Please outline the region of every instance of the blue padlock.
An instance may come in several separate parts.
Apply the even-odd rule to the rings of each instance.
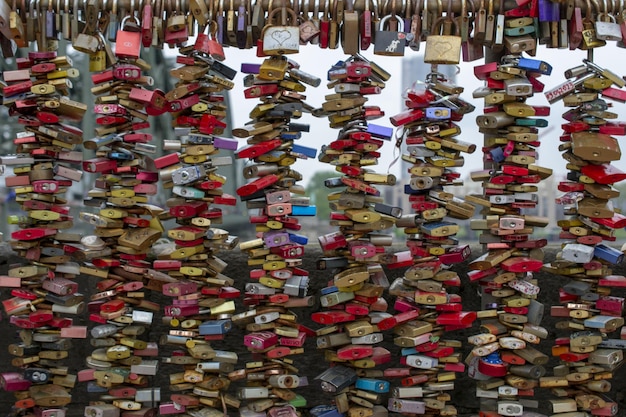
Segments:
[[[292,145],[292,152],[302,154],[310,158],[315,158],[317,154],[317,149],[300,145],[294,145],[296,144]]]

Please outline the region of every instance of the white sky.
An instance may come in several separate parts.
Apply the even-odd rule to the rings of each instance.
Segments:
[[[457,138],[478,144],[476,153],[466,156],[465,166],[457,169],[465,176],[471,172],[482,168],[482,153],[480,149],[482,138],[475,123],[476,116],[481,114],[483,105],[482,99],[472,99],[472,91],[481,86],[482,82],[474,78],[473,67],[482,64],[482,59],[470,63],[460,62],[457,84],[466,87],[462,97],[476,106],[476,111],[466,115],[461,123],[462,133]],[[333,91],[326,88],[326,72],[335,63],[346,58],[341,49],[332,50],[322,49],[315,45],[301,47],[300,54],[289,56],[299,64],[302,70],[322,78],[322,84],[317,88],[307,86],[307,103],[315,107],[321,106],[325,96]],[[392,76],[382,94],[371,97],[367,104],[380,106],[386,113],[384,117],[372,122],[392,127],[388,118],[404,110],[401,95],[408,86],[402,85],[401,58],[373,55],[373,46],[362,54],[390,72]],[[558,138],[561,134],[561,124],[565,121],[559,116],[567,110],[560,101],[553,105],[548,128],[540,129],[541,146],[539,164],[550,167],[557,173],[566,173],[565,162],[558,151]],[[554,67],[551,76],[543,76],[539,79],[546,85],[545,92],[565,81],[563,74],[565,70],[581,64],[583,59],[587,58],[586,51],[562,49],[549,49],[541,45],[535,58],[549,62]],[[299,143],[303,145],[318,148],[336,139],[337,130],[329,128],[327,118],[318,119],[306,114],[300,121],[311,125],[311,133],[305,133]],[[234,81],[236,86],[230,94],[234,104],[234,128],[249,122],[248,113],[258,101],[254,99],[243,99],[243,74],[239,73]],[[606,46],[596,50],[594,60],[597,64],[611,70],[620,76],[622,67],[615,58],[616,54],[626,53],[624,49],[616,48],[612,42]],[[240,50],[232,48],[225,48],[227,66],[239,70],[242,63],[261,63],[264,58],[258,58],[252,50]],[[333,169],[330,165],[321,163],[315,159],[304,161],[298,161],[294,168],[304,175],[304,186],[315,171]],[[376,172],[386,172],[390,163],[394,158],[392,143],[386,143],[381,149],[382,157]],[[528,105],[549,105],[542,92],[527,100]],[[613,111],[619,114],[618,120],[626,120],[626,106],[615,101]],[[626,170],[626,159],[612,163],[621,170]],[[418,53],[406,48],[405,57],[415,54],[423,54],[423,46]],[[399,175],[399,163],[391,168],[390,172]]]

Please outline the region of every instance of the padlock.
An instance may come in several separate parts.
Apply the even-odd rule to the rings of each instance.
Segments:
[[[583,19],[582,44],[578,47],[583,50],[593,49],[593,48],[605,46],[607,41],[600,39],[598,39],[594,23],[589,19]]]
[[[140,55],[141,43],[141,34],[139,26],[139,22],[137,18],[130,15],[128,15],[121,21],[121,29],[117,31],[116,40],[116,44],[115,55],[121,58],[137,59]],[[126,29],[132,29],[136,26],[139,30],[135,31]],[[132,20],[130,20],[132,16]]]
[[[167,18],[166,26],[166,30],[169,30],[175,32],[181,30],[187,25],[185,15],[181,14],[178,14],[178,11],[175,11],[172,15]]]
[[[288,60],[283,56],[274,56],[264,60],[259,70],[259,78],[266,80],[282,80],[285,76],[287,71],[288,65]]]
[[[389,21],[393,16],[389,15],[382,18],[379,22],[379,26],[375,34],[374,54],[378,55],[395,56],[404,56],[404,51],[406,43],[406,35],[404,31],[404,23],[402,19],[395,17],[393,17],[398,23],[398,31],[385,30],[385,25],[389,23]]]
[[[77,36],[72,45],[74,49],[87,54],[96,54],[101,49],[104,53],[100,39],[94,35],[90,35],[82,33]]]
[[[310,19],[305,19],[299,26],[299,34],[302,45],[313,41],[313,39],[319,36],[320,30],[318,25],[314,21]]]
[[[374,30],[373,23],[373,15],[370,9],[370,0],[365,0],[365,7],[361,14],[360,19],[359,37],[360,39],[360,50],[367,50],[370,46],[372,42],[374,37],[373,30]]]
[[[106,54],[103,49],[99,49],[94,53],[89,54],[89,72],[100,72],[106,70],[107,67],[106,62]]]
[[[424,62],[432,64],[458,64],[460,60],[461,46],[461,39],[458,25],[455,20],[441,17],[435,21],[431,30],[431,33],[426,40],[426,46],[424,58]],[[455,27],[455,34],[445,33],[450,31],[450,26]],[[439,34],[442,24],[443,26],[444,34]]]
[[[189,38],[189,32],[188,25],[184,24],[180,30],[174,30],[166,27],[164,34],[164,39],[165,43],[166,43],[172,47],[176,45],[180,45],[186,42]],[[178,25],[174,25],[171,27],[179,27]]]
[[[15,9],[15,2],[13,2],[13,7],[9,14],[9,28],[11,37],[19,48],[27,46],[25,29],[24,28],[21,16],[17,12]]]
[[[211,21],[208,26],[209,34],[199,33],[197,36],[196,41],[194,45],[195,50],[202,52],[219,61],[223,61],[225,57],[223,46],[217,41],[215,36],[217,31],[217,24],[215,21]]]
[[[262,50],[265,55],[280,55],[297,53],[299,50],[300,38],[298,26],[295,26],[297,18],[294,12],[291,8],[283,7],[272,10],[268,15],[267,19],[270,23],[265,25],[261,34],[262,42]],[[279,12],[284,23],[281,25],[275,25],[271,23],[276,17]],[[290,18],[291,26],[287,26],[287,14]]]
[[[605,13],[600,13],[597,15],[597,19],[595,23],[596,37],[601,40],[610,41],[618,41],[622,39],[622,34],[620,26],[616,21],[616,17],[611,14]],[[609,20],[602,20],[606,18]]]
[[[341,31],[340,35],[341,39],[341,43],[344,53],[351,55],[358,53],[360,44],[359,39],[355,34],[359,32],[359,17],[357,12],[353,10],[352,3],[348,3],[348,10],[345,10],[343,14],[343,22],[341,26]]]
[[[475,39],[471,34],[471,29],[474,23],[474,19],[476,15],[475,10],[475,5],[473,0],[469,1],[471,9],[470,16],[466,16],[467,12],[461,14],[458,18],[459,19],[460,33],[462,40],[461,46],[462,54],[462,58],[465,63],[484,58],[484,46],[481,41]],[[463,2],[463,10],[467,7]]]

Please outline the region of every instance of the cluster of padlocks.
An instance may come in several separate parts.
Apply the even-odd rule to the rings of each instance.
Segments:
[[[174,246],[160,254],[155,268],[169,278],[161,290],[164,295],[172,297],[172,304],[164,307],[164,319],[170,326],[169,332],[161,337],[161,343],[169,354],[162,362],[179,366],[169,374],[170,401],[164,401],[158,406],[161,414],[179,414],[191,409],[203,406],[216,412],[224,407],[238,405],[238,401],[226,392],[230,385],[227,375],[234,370],[238,360],[237,353],[218,349],[214,346],[225,340],[232,327],[230,316],[236,312],[235,301],[240,295],[233,279],[223,274],[228,265],[215,254],[222,250],[233,250],[239,240],[220,227],[223,217],[222,209],[214,206],[235,206],[236,198],[223,192],[222,188],[227,179],[217,172],[219,167],[232,164],[231,156],[219,156],[220,150],[236,150],[238,144],[235,140],[217,136],[223,134],[227,115],[226,94],[235,84],[231,81],[237,73],[222,63],[225,58],[221,45],[212,42],[208,35],[199,34],[194,45],[178,49],[177,63],[181,65],[170,72],[179,82],[165,95],[177,139],[164,141],[164,150],[171,153],[155,160],[162,186],[171,190],[171,197],[167,200],[168,218],[175,219],[176,225],[168,229],[167,234]]]
[[[388,409],[393,412],[415,414],[456,415],[456,408],[450,404],[450,391],[454,390],[456,374],[466,371],[459,350],[462,345],[460,341],[447,339],[453,331],[470,327],[476,318],[476,312],[464,312],[461,297],[452,291],[462,283],[457,273],[449,269],[451,265],[462,262],[470,256],[469,245],[459,246],[455,236],[459,229],[458,225],[446,218],[469,219],[474,214],[474,207],[444,190],[446,186],[463,185],[454,169],[464,163],[461,153],[474,153],[476,145],[459,139],[460,129],[456,123],[466,114],[474,110],[474,106],[460,98],[464,88],[448,82],[442,74],[435,72],[439,63],[458,63],[459,56],[449,56],[450,62],[432,54],[433,43],[427,43],[426,57],[432,64],[432,71],[425,82],[419,82],[405,92],[407,110],[390,118],[392,124],[401,128],[400,139],[407,144],[401,159],[409,164],[410,179],[404,189],[415,213],[405,215],[396,222],[396,227],[403,227],[409,250],[409,267],[402,277],[393,282],[389,291],[390,295],[397,296],[393,307],[397,314],[382,322],[384,330],[392,329],[395,345],[401,347],[401,363],[405,367],[386,371],[392,377],[401,378],[399,386],[394,388],[388,403]]]
[[[536,117],[549,115],[549,106],[531,106],[525,101],[541,88],[535,79],[543,74],[550,74],[552,68],[543,61],[524,58],[518,54],[504,56],[501,61],[474,67],[475,75],[486,82],[485,88],[475,92],[474,96],[483,97],[485,104],[484,113],[475,119],[481,133],[485,134],[484,159],[487,170],[472,173],[472,180],[482,182],[484,196],[468,195],[467,200],[483,207],[484,220],[471,220],[471,229],[480,230],[479,242],[486,245],[488,252],[469,263],[469,279],[481,285],[482,309],[478,314],[481,324],[481,333],[468,338],[468,342],[474,346],[467,360],[471,377],[477,380],[476,396],[481,400],[481,409],[488,410],[504,415],[521,415],[525,409],[537,407],[533,389],[538,385],[538,379],[544,375],[548,357],[534,347],[549,335],[547,330],[540,326],[543,314],[543,305],[536,300],[540,288],[533,274],[540,271],[543,265],[543,248],[548,242],[544,239],[532,239],[533,228],[547,226],[547,218],[525,214],[537,205],[537,184],[551,175],[551,169],[541,167],[535,164],[540,143],[539,128],[547,127],[547,120]]]
[[[309,132],[309,126],[295,121],[311,109],[305,102],[306,85],[318,86],[322,80],[299,69],[299,64],[285,55],[297,51],[298,44],[276,50],[266,42],[257,52],[265,57],[261,64],[242,64],[242,72],[247,74],[244,80],[244,95],[246,99],[256,99],[260,101],[250,113],[251,121],[246,126],[232,130],[234,136],[246,140],[247,144],[236,152],[236,158],[247,160],[243,175],[249,182],[237,188],[236,192],[249,211],[249,218],[255,229],[257,238],[240,244],[240,249],[248,254],[249,280],[245,285],[244,303],[249,309],[233,317],[233,322],[246,330],[243,343],[253,356],[245,367],[230,374],[231,380],[244,380],[246,385],[237,391],[248,412],[274,416],[294,416],[297,410],[307,405],[306,398],[295,389],[308,386],[307,376],[300,371],[305,364],[298,360],[304,352],[304,343],[311,330],[302,326],[296,312],[298,307],[312,306],[315,300],[309,293],[309,272],[301,267],[308,238],[298,232],[302,228],[297,216],[314,216],[316,211],[299,182],[303,177],[295,168],[296,160],[316,157],[316,149],[299,144],[303,133]],[[275,11],[286,13],[284,9]]]
[[[82,131],[75,125],[85,113],[87,106],[68,98],[72,84],[71,80],[79,76],[69,57],[44,51],[29,52],[27,56],[17,60],[18,69],[2,73],[5,85],[2,91],[3,103],[24,129],[13,138],[16,154],[0,158],[2,164],[12,168],[12,175],[4,177],[7,191],[13,194],[23,214],[8,216],[8,223],[17,225],[19,229],[11,233],[11,249],[24,260],[19,264],[9,266],[7,275],[1,277],[2,287],[10,289],[10,295],[1,302],[10,324],[17,332],[18,339],[7,346],[11,365],[18,370],[2,374],[3,388],[15,394],[14,409],[60,408],[70,403],[72,397],[69,392],[78,380],[66,364],[73,339],[86,337],[86,327],[74,324],[74,319],[84,311],[85,302],[75,278],[80,274],[78,263],[72,261],[72,254],[80,250],[81,236],[68,230],[74,226],[66,193],[73,182],[81,180],[82,173],[75,166],[82,161],[82,153],[78,150],[83,140]]]
[[[323,391],[332,395],[334,408],[318,410],[320,415],[336,413],[367,417],[373,415],[390,387],[381,370],[371,369],[391,362],[391,352],[377,345],[383,341],[383,334],[378,324],[387,317],[387,303],[382,296],[385,288],[389,285],[382,265],[389,262],[384,248],[392,244],[392,236],[386,232],[402,214],[401,208],[386,205],[379,186],[394,185],[397,180],[393,174],[376,173],[371,167],[377,164],[381,148],[392,136],[392,129],[369,122],[385,115],[380,107],[366,104],[370,96],[379,95],[389,74],[374,64],[357,55],[334,65],[328,72],[329,87],[335,92],[327,95],[321,109],[317,109],[316,116],[328,116],[331,127],[340,129],[336,140],[322,147],[319,161],[330,164],[342,175],[325,181],[325,186],[333,190],[328,198],[331,211],[331,225],[338,226],[340,230],[318,237],[324,256],[318,263],[318,268],[330,272],[333,277],[320,292],[321,311],[311,314],[312,321],[325,326],[316,331],[316,348],[323,350],[326,361],[332,365],[328,370],[317,376]]]
[[[612,275],[612,268],[623,260],[623,252],[609,245],[616,240],[615,231],[626,226],[626,218],[613,207],[611,200],[620,195],[612,185],[626,179],[626,175],[610,164],[621,158],[621,150],[616,136],[625,136],[625,126],[610,109],[614,101],[624,102],[623,92],[618,89],[625,85],[624,79],[586,59],[583,64],[566,71],[565,76],[568,80],[546,97],[552,104],[560,100],[570,109],[563,114],[564,121],[560,148],[569,170],[566,180],[559,183],[558,188],[563,194],[557,197],[556,203],[562,205],[564,214],[570,217],[558,223],[562,230],[559,237],[564,240],[561,251],[546,269],[552,273],[568,277],[569,281],[559,291],[559,305],[550,306],[550,315],[559,319],[556,324],[557,336],[551,353],[563,363],[554,368],[552,374],[541,379],[541,386],[549,388],[560,398],[550,400],[553,413],[565,413],[581,410],[591,412],[595,415],[616,415],[617,403],[603,394],[612,390],[610,379],[614,370],[623,363],[624,334],[623,317],[624,298],[614,295],[613,291],[625,285],[623,277]]]
[[[140,57],[140,34],[130,25],[125,25],[117,32],[120,42],[114,52],[109,48],[99,47],[102,54],[93,52],[91,40],[84,36],[79,38],[75,49],[89,54],[92,86],[91,92],[95,97],[93,108],[96,115],[95,137],[84,141],[84,147],[96,155],[83,161],[83,170],[94,175],[93,188],[88,191],[83,204],[91,209],[80,212],[80,219],[94,228],[82,239],[84,260],[80,269],[82,274],[99,279],[88,305],[89,319],[93,324],[89,339],[93,350],[85,360],[86,368],[78,373],[79,380],[87,384],[89,392],[98,393],[100,401],[85,407],[85,415],[116,415],[122,410],[146,413],[160,398],[158,388],[150,388],[150,379],[158,373],[158,344],[146,340],[156,312],[160,310],[159,303],[147,299],[151,291],[159,291],[162,286],[148,257],[149,252],[164,230],[158,216],[164,210],[148,203],[150,197],[157,194],[158,175],[152,159],[157,149],[152,142],[152,135],[144,131],[150,127],[149,116],[166,112],[166,101],[161,91],[148,89],[153,83],[153,79],[143,73],[151,68]],[[97,24],[97,14],[89,13],[88,24]]]
[[[0,373],[1,388],[16,394],[11,416],[65,417],[76,383],[85,383],[92,402],[83,410],[86,417],[217,416],[236,411],[243,417],[295,417],[309,405],[302,389],[309,383],[302,359],[307,336],[331,366],[316,377],[330,404],[307,410],[316,417],[385,417],[388,412],[412,415],[457,415],[450,395],[458,375],[466,370],[476,383],[482,417],[526,416],[542,406],[534,397],[536,388],[552,389],[551,412],[558,417],[611,416],[618,414],[610,380],[624,359],[624,298],[615,294],[626,282],[611,269],[623,261],[623,252],[611,245],[626,219],[610,201],[620,195],[613,185],[626,177],[610,163],[622,157],[617,137],[626,133],[611,105],[626,102],[623,78],[589,60],[565,73],[568,81],[544,93],[550,105],[562,101],[567,108],[560,149],[570,171],[557,200],[571,218],[559,222],[563,244],[557,259],[545,266],[542,249],[548,241],[532,237],[535,228],[547,226],[546,218],[529,214],[538,207],[537,187],[552,171],[536,164],[540,128],[546,128],[550,107],[526,104],[527,99],[545,88],[538,76],[551,74],[545,61],[523,57],[522,52],[534,55],[538,44],[591,51],[609,41],[626,41],[626,14],[613,4],[586,4],[587,15],[572,2],[518,1],[515,8],[504,10],[504,1],[465,5],[456,0],[434,7],[431,1],[378,3],[345,1],[270,4],[243,2],[96,0],[63,4],[58,0],[0,2],[0,46],[6,58],[35,41],[39,50],[16,60],[17,69],[3,72],[2,103],[24,128],[13,141],[16,154],[0,159],[12,172],[4,181],[24,214],[8,218],[20,228],[11,234],[11,247],[25,262],[10,266],[0,285],[11,295],[1,303],[19,339],[8,346],[14,371]],[[319,160],[335,167],[340,176],[327,180],[332,225],[340,230],[318,237],[324,254],[317,267],[330,273],[311,319],[322,327],[315,331],[302,325],[296,308],[316,305],[302,261],[307,240],[296,217],[316,215],[294,168],[297,159],[316,158],[316,148],[297,143],[310,126],[295,122],[304,111],[328,119],[338,138],[323,147]],[[391,117],[399,147],[405,142],[410,178],[404,189],[415,213],[406,214],[383,198],[382,186],[396,186],[395,175],[375,172],[383,143],[393,138],[393,129],[369,122],[385,115],[382,108],[367,102],[381,93],[390,74],[359,53],[372,47],[375,55],[402,56],[406,47],[416,51],[425,40],[424,63],[434,65],[427,79],[406,91],[406,111]],[[482,59],[485,46],[500,57],[473,70],[486,85],[473,93],[486,104],[476,123],[484,137],[484,169],[471,174],[484,191],[461,200],[446,188],[463,184],[454,170],[477,145],[460,139],[459,121],[475,107],[460,97],[464,89],[446,81],[435,66]],[[236,151],[237,158],[247,161],[237,193],[250,211],[257,237],[238,246],[248,257],[250,281],[241,284],[227,276],[227,265],[216,252],[236,249],[239,240],[219,227],[224,213],[214,205],[234,206],[237,198],[222,191],[227,178],[216,171],[233,162],[219,151]],[[251,122],[231,132],[247,145],[225,137],[226,97],[237,72],[224,65],[223,44],[245,49],[256,45],[262,64],[243,64],[245,98],[260,100],[250,114]],[[286,57],[308,42],[333,49],[341,45],[348,57],[328,70],[328,87],[334,90],[317,110],[305,102],[305,84],[317,88],[322,81]],[[56,56],[60,36],[88,56],[97,126],[94,138],[85,140],[76,125],[84,116],[88,107],[67,98],[78,73],[69,58]],[[482,218],[469,222],[488,252],[469,263],[469,280],[479,286],[483,304],[479,312],[463,310],[455,264],[469,260],[469,246],[457,244],[458,221],[474,216],[474,204],[482,208]],[[569,277],[550,313],[560,319],[552,355],[562,361],[550,374],[545,370],[549,357],[536,346],[550,334],[541,324],[544,306],[537,301],[540,286],[533,275],[541,270]],[[151,90],[150,66],[140,58],[141,48],[164,46],[179,47],[172,91]],[[79,219],[94,228],[84,236],[68,231],[73,225],[66,190],[84,177],[79,164],[93,182]],[[176,139],[163,138],[163,156],[148,132],[150,117],[170,113]],[[218,349],[234,325],[245,329],[243,343],[249,354],[243,368],[237,352]],[[92,351],[84,360],[84,370],[73,372],[66,364],[74,339],[89,339]],[[451,336],[454,331],[469,328],[478,317],[481,332],[468,338],[471,354],[461,358],[462,342]],[[391,253],[392,227],[404,228],[408,250]],[[152,383],[160,368],[169,374],[169,399]],[[98,282],[89,301],[79,292],[77,276]],[[172,191],[165,208],[149,204],[159,187]],[[159,319],[170,328],[154,342],[149,328]],[[388,283],[384,268],[408,268],[398,280]],[[391,333],[400,356],[379,345]],[[91,328],[75,323],[86,308]],[[392,316],[384,296],[395,296]],[[235,311],[243,290],[244,313]],[[185,46],[198,23],[194,45]]]

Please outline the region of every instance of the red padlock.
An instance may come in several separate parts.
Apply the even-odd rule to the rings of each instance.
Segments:
[[[141,33],[124,30],[124,22],[132,16],[129,15],[122,20],[122,29],[117,31],[115,54],[118,58],[123,58],[138,59],[140,55],[141,42],[142,38]],[[138,18],[134,18],[137,24],[139,24]]]
[[[223,47],[216,38],[216,34],[218,27],[217,22],[213,21],[212,20],[208,28],[210,34],[199,33],[197,37],[196,41],[194,45],[195,50],[203,53],[207,55],[216,60],[221,61],[225,60],[225,56]]]

